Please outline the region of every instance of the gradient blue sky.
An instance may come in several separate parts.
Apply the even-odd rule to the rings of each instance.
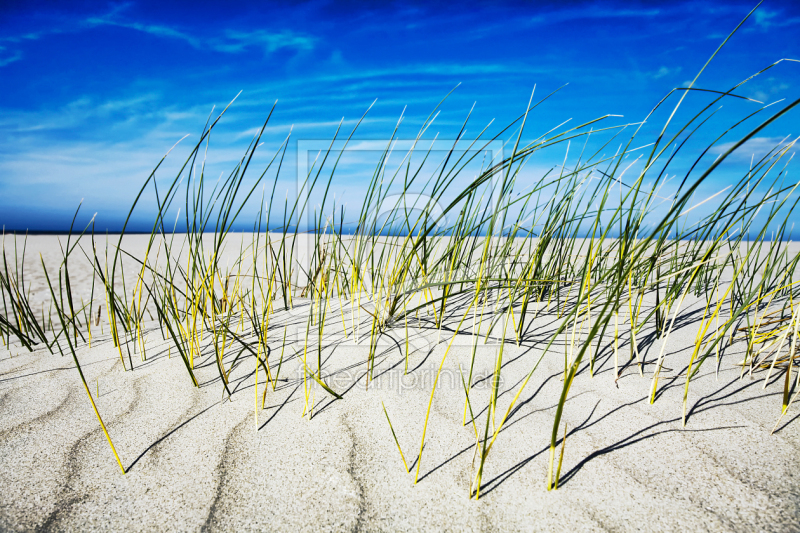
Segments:
[[[552,2],[404,3],[319,1],[256,3],[138,1],[118,2],[5,2],[0,7],[0,223],[11,229],[62,230],[82,198],[86,214],[98,212],[98,228],[117,228],[136,191],[166,150],[187,133],[193,134],[169,161],[180,162],[192,138],[196,140],[213,105],[219,108],[243,91],[213,137],[211,157],[216,175],[237,160],[277,99],[278,105],[266,133],[262,164],[293,126],[293,140],[331,138],[341,117],[350,128],[376,97],[376,103],[356,137],[362,140],[386,139],[406,105],[402,136],[411,138],[439,100],[460,82],[429,134],[453,138],[472,105],[476,104],[467,137],[495,118],[494,132],[522,113],[535,83],[541,96],[568,82],[568,86],[535,113],[531,138],[570,118],[575,123],[609,113],[624,115],[624,121],[640,121],[665,93],[690,81],[723,39],[754,6],[756,2]],[[767,0],[697,82],[699,87],[725,90],[779,58],[800,58],[800,3],[794,0]],[[800,97],[800,64],[786,62],[742,88],[739,94],[766,102]],[[794,112],[751,143],[744,159],[796,130],[800,113]],[[749,102],[725,103],[735,112],[747,111]],[[286,186],[295,178],[287,167]],[[162,179],[170,178],[168,164]]]

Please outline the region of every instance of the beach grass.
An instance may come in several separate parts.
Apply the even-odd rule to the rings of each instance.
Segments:
[[[800,101],[763,104],[735,93],[741,86],[779,64],[781,59],[725,91],[695,87],[707,63],[688,86],[670,91],[642,122],[622,123],[611,114],[572,127],[558,126],[536,136],[529,133],[531,118],[555,93],[537,99],[535,90],[517,119],[490,138],[485,127],[465,151],[456,142],[431,175],[422,171],[432,154],[425,137],[444,100],[431,112],[399,165],[389,166],[400,120],[380,153],[360,207],[347,208],[330,194],[341,158],[371,107],[348,134],[340,126],[301,180],[298,194],[281,202],[278,185],[291,137],[284,139],[263,169],[253,170],[253,161],[275,106],[230,173],[211,186],[205,173],[211,133],[233,103],[209,119],[173,179],[164,187],[154,179],[169,151],[141,186],[118,237],[100,252],[92,220],[81,232],[71,228],[57,266],[40,261],[49,292],[48,310],[35,308],[25,270],[26,241],[2,251],[0,336],[12,356],[15,349],[71,355],[95,413],[122,473],[126,473],[81,370],[76,346],[97,339],[102,313],[123,370],[130,373],[147,360],[148,336],[159,335],[181,360],[187,381],[198,388],[197,362],[211,352],[215,371],[223,400],[236,394],[229,376],[239,364],[253,369],[255,428],[271,387],[275,392],[283,367],[294,360],[302,375],[303,417],[318,417],[321,398],[340,400],[348,394],[330,382],[324,353],[344,341],[367,346],[367,356],[353,359],[367,389],[380,371],[379,343],[395,337],[406,375],[415,349],[410,337],[422,333],[444,345],[424,410],[419,413],[420,441],[409,448],[412,436],[397,432],[385,403],[386,438],[399,453],[405,472],[419,482],[438,381],[454,346],[466,338],[470,366],[459,369],[464,398],[460,425],[475,435],[470,497],[479,498],[490,453],[544,357],[564,362],[552,424],[546,487],[557,490],[569,433],[563,417],[575,378],[594,379],[602,361],[613,360],[613,383],[632,360],[641,379],[650,380],[648,403],[657,403],[664,388],[660,378],[671,357],[667,341],[689,306],[702,310],[683,379],[682,424],[686,425],[692,380],[710,359],[717,368],[731,343],[746,343],[740,376],[764,373],[764,387],[780,373],[781,401],[773,413],[777,426],[800,395],[800,338],[800,279],[794,280],[800,256],[788,253],[800,183],[790,181],[786,169],[797,139],[783,141],[738,170],[738,177],[708,198],[697,193],[745,143],[773,124],[781,124]],[[131,219],[149,197],[156,198],[155,215],[145,248],[136,255],[125,250],[122,242]],[[502,389],[505,345],[536,347],[525,354],[526,376],[511,389]],[[495,340],[489,394],[473,393],[475,361],[490,340]],[[464,186],[464,171],[492,142],[509,138],[507,156],[486,166]],[[251,234],[239,241],[232,264],[222,262],[238,220],[255,203],[258,207]],[[748,100],[753,109],[719,127],[718,104],[727,99]],[[81,252],[92,273],[91,293],[76,295],[71,275]],[[529,160],[564,151],[563,163],[535,178],[525,171]],[[559,324],[544,340],[529,328],[534,320],[550,315]],[[666,108],[669,115],[655,138],[646,138],[645,127]],[[679,111],[690,99],[699,110],[678,124]],[[701,135],[714,140],[694,153],[692,141]],[[301,337],[286,337],[300,317]],[[125,268],[136,273],[132,287],[126,284]],[[669,174],[679,183],[665,194]],[[402,448],[418,450],[408,463]],[[681,157],[689,161],[688,170],[677,165]]]

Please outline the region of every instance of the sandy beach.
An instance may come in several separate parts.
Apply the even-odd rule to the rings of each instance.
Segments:
[[[233,364],[230,376],[231,397],[225,395],[211,350],[193,363],[200,387],[194,387],[179,356],[155,323],[148,324],[144,355],[134,348],[122,360],[109,335],[106,313],[90,347],[81,344],[77,352],[86,380],[127,473],[122,476],[96,419],[70,355],[52,355],[43,346],[30,353],[16,345],[0,353],[0,530],[65,530],[492,531],[698,531],[800,531],[800,427],[795,405],[771,435],[780,411],[783,374],[774,373],[765,389],[763,370],[740,378],[745,342],[735,342],[723,350],[718,373],[711,362],[692,380],[686,428],[680,422],[685,373],[703,307],[688,300],[668,341],[657,402],[649,404],[651,376],[661,341],[647,343],[643,378],[624,341],[620,346],[620,378],[615,382],[610,351],[599,358],[592,376],[583,364],[564,408],[567,438],[558,490],[547,492],[546,477],[550,435],[564,375],[564,343],[554,344],[543,358],[543,350],[559,322],[554,314],[540,313],[522,345],[505,342],[497,415],[503,414],[537,360],[542,359],[504,424],[487,459],[479,501],[469,498],[478,428],[464,421],[465,396],[460,374],[470,365],[471,334],[458,334],[443,364],[430,415],[418,483],[414,482],[425,415],[433,381],[456,326],[446,321],[441,334],[424,319],[409,320],[409,362],[405,373],[405,331],[397,326],[382,336],[375,355],[374,380],[366,387],[369,323],[365,312],[359,342],[342,327],[326,329],[322,341],[323,379],[343,399],[337,400],[305,376],[301,364],[308,299],[297,298],[291,311],[276,311],[268,332],[268,360],[273,373],[281,360],[277,386],[264,394],[266,375],[261,371],[256,393],[254,357]],[[491,338],[476,349],[472,397],[477,424],[485,424],[491,374],[500,343]],[[56,258],[55,237],[29,237],[29,252],[48,251]],[[88,292],[92,271],[74,272],[80,294]],[[384,411],[384,405],[411,472],[407,474]],[[304,415],[304,390],[309,390],[311,415]],[[337,307],[328,321],[341,324]],[[312,339],[307,349],[316,355],[318,341]],[[345,308],[346,328],[354,319]]]

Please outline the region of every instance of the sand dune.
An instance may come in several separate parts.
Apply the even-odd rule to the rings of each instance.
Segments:
[[[298,298],[295,311],[276,313],[268,338],[273,373],[279,359],[284,325],[289,331],[279,382],[260,409],[265,377],[260,374],[256,401],[253,357],[240,359],[231,373],[232,397],[225,396],[211,350],[195,363],[200,388],[193,386],[184,366],[154,323],[150,324],[146,355],[125,351],[125,372],[103,316],[104,332],[78,351],[83,371],[127,473],[122,476],[95,417],[71,357],[51,354],[43,347],[30,354],[15,345],[0,354],[0,530],[166,530],[397,531],[525,530],[544,531],[665,530],[800,531],[800,424],[795,406],[771,436],[780,408],[782,384],[777,373],[763,390],[764,372],[739,380],[744,343],[738,342],[724,350],[718,375],[709,363],[691,383],[687,426],[680,425],[685,370],[698,325],[691,301],[668,342],[658,401],[649,405],[650,376],[661,342],[649,344],[643,378],[622,344],[622,375],[615,385],[611,358],[601,358],[592,378],[585,368],[575,380],[564,414],[568,432],[559,490],[547,492],[545,484],[550,435],[564,369],[563,343],[550,350],[524,390],[488,457],[479,501],[469,499],[476,434],[470,423],[463,427],[464,395],[458,367],[470,364],[470,335],[456,341],[446,360],[433,403],[418,483],[413,478],[432,381],[451,336],[447,323],[441,335],[424,322],[411,320],[409,374],[404,374],[404,334],[391,332],[382,339],[376,355],[375,379],[367,390],[364,379],[369,346],[332,327],[323,339],[324,378],[343,399],[336,400],[312,382],[313,416],[300,417],[305,406],[303,377],[295,351],[303,348],[297,328],[305,323],[307,301]],[[532,322],[530,338],[521,345],[506,343],[498,412],[503,414],[558,322],[545,313]],[[481,344],[477,352],[473,398],[477,410],[485,409],[498,343]],[[412,473],[406,473],[383,410],[384,404]],[[91,276],[83,275],[80,290],[85,292]],[[475,415],[484,424],[485,411]]]

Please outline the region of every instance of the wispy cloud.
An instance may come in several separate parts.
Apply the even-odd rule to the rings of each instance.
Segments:
[[[134,30],[161,37],[177,39],[181,40],[196,48],[201,48],[201,40],[178,30],[165,26],[149,24],[145,24],[136,22],[119,20],[115,17],[107,16],[101,17],[91,17],[85,20],[85,26],[90,27],[102,26],[106,25],[120,27]]]
[[[748,96],[760,101],[767,102],[772,102],[779,98],[786,96],[785,92],[791,87],[789,84],[773,76],[768,77],[770,78],[754,80],[747,88],[749,92]]]
[[[297,34],[288,30],[283,30],[279,32],[268,32],[264,30],[259,30],[248,32],[227,30],[223,39],[210,39],[208,43],[212,49],[222,52],[237,53],[243,51],[249,47],[262,47],[266,52],[270,53],[283,48],[289,48],[299,50],[312,50],[317,39],[309,36]]]
[[[63,25],[55,25],[49,28],[10,36],[0,37],[0,43],[13,43],[16,47],[12,50],[0,44],[0,68],[22,58],[22,52],[18,47],[26,41],[35,41],[54,34],[74,33],[104,26],[118,27],[140,32],[162,38],[181,41],[198,50],[211,50],[223,53],[237,54],[250,49],[261,49],[268,54],[283,49],[306,51],[314,49],[318,39],[312,36],[285,29],[270,31],[262,29],[251,31],[242,31],[227,29],[215,35],[203,36],[197,33],[189,33],[181,28],[158,24],[152,24],[131,20],[121,15],[123,9],[115,8],[104,14],[70,21]]]
[[[84,208],[90,211],[100,211],[100,219],[106,223],[130,202],[166,151],[188,131],[192,134],[174,150],[159,169],[157,177],[160,183],[168,183],[175,177],[199,137],[199,127],[188,128],[164,120],[142,130],[140,135],[87,140],[70,136],[48,137],[46,150],[42,150],[42,137],[35,135],[16,135],[0,148],[0,215],[9,215],[3,211],[11,207],[27,215],[32,221],[38,213],[57,214],[74,210],[81,198],[85,198]],[[208,155],[207,173],[215,177],[223,171],[229,171],[243,155],[247,144],[225,142],[230,139],[223,135],[215,137]],[[266,144],[255,154],[254,167],[268,161],[286,135],[282,134],[266,140]]]
[[[730,156],[738,160],[749,160],[752,158],[757,161],[772,151],[777,152],[790,143],[794,139],[781,137],[754,137],[746,142]],[[728,151],[735,143],[734,141],[712,147],[708,152],[715,155],[720,155]],[[790,155],[797,150],[796,146],[791,149],[787,155]],[[778,150],[775,149],[780,146]]]
[[[22,52],[18,50],[8,51],[5,46],[0,46],[0,67],[2,67],[19,60],[22,58]]]
[[[98,26],[107,25],[125,28],[150,34],[158,37],[181,40],[196,49],[208,49],[225,53],[240,53],[249,48],[261,48],[267,53],[271,53],[281,49],[309,50],[313,49],[316,39],[310,36],[296,33],[290,30],[283,30],[271,32],[262,29],[250,31],[225,30],[222,35],[206,37],[199,37],[169,26],[150,24],[124,20],[113,14],[100,17],[92,17],[86,20],[87,26]]]
[[[119,125],[121,121],[132,120],[145,121],[165,117],[165,110],[152,105],[159,100],[160,95],[153,93],[146,93],[129,98],[112,99],[100,101],[87,97],[78,98],[57,109],[46,109],[39,111],[24,111],[4,110],[0,119],[0,133],[20,133],[59,130],[71,128],[82,128],[86,125],[93,125],[99,120],[104,120],[114,117]],[[199,113],[196,118],[200,118]]]
[[[800,17],[786,17],[779,11],[771,11],[765,8],[759,8],[753,15],[757,27],[763,30],[768,30],[774,28],[791,26],[800,24]]]
[[[667,76],[679,74],[682,71],[682,67],[678,66],[679,67],[669,68],[665,66],[661,66],[656,72],[652,74],[652,79],[659,79],[663,78]]]
[[[315,76],[313,81],[338,82],[344,82],[354,80],[364,80],[388,77],[395,80],[403,76],[414,75],[427,75],[435,77],[450,76],[476,76],[498,74],[539,74],[549,72],[547,69],[513,64],[481,63],[469,64],[449,63],[451,64],[432,63],[404,64],[395,66],[390,69],[357,69],[325,75]],[[307,82],[309,78],[305,78],[302,83]]]

